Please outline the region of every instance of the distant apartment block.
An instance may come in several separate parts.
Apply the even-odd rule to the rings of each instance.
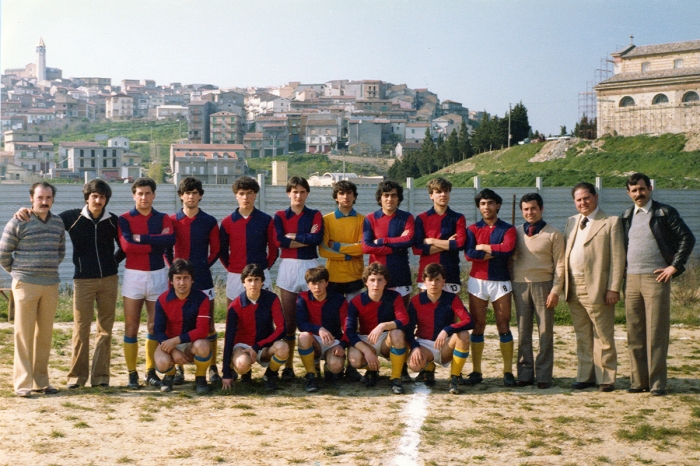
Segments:
[[[350,152],[354,154],[373,155],[381,153],[382,131],[382,122],[371,119],[350,119],[348,122],[348,148]]]
[[[188,107],[179,105],[161,105],[156,108],[156,118],[160,120],[164,119],[183,118],[188,118]]]
[[[79,175],[76,178],[83,178],[86,171],[89,177],[99,177],[109,181],[115,180],[121,177],[122,156],[124,149],[121,147],[105,147],[93,142],[79,142],[70,144],[67,148],[64,143],[62,146],[66,148],[67,158],[67,167],[69,172]]]
[[[240,116],[232,112],[224,111],[220,111],[210,115],[210,133],[209,142],[212,144],[239,144],[243,142],[243,122]]]
[[[244,137],[245,158],[260,158],[262,153],[264,155],[263,146],[263,132],[248,132]]]
[[[182,178],[190,175],[198,178],[205,184],[231,184],[235,178],[247,173],[247,164],[244,157],[246,148],[241,144],[172,144],[170,151],[170,166],[174,176],[173,181],[177,185]]]
[[[339,135],[339,123],[337,119],[323,115],[319,115],[319,119],[308,119],[306,126],[306,153],[330,153],[336,146]]]
[[[125,94],[118,94],[116,95],[112,95],[106,98],[106,107],[105,116],[107,119],[120,120],[130,120],[134,115],[134,102],[132,97]]]
[[[407,143],[418,143],[422,142],[425,137],[426,130],[430,129],[430,123],[426,122],[411,122],[405,124],[405,134],[404,141]]]

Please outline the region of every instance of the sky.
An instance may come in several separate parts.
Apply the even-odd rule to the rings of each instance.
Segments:
[[[434,91],[441,101],[454,100],[469,108],[503,116],[511,104],[522,102],[528,110],[530,125],[541,132],[558,134],[562,124],[571,130],[578,119],[579,93],[587,90],[603,60],[630,43],[644,45],[700,39],[700,0],[428,0],[245,0],[0,0],[0,69],[15,68],[37,62],[35,49],[41,36],[46,44],[47,66],[63,69],[63,77],[109,77],[115,85],[123,79],[154,79],[157,84],[179,83],[209,83],[222,87],[277,86],[293,81],[320,83],[335,79],[375,79]]]

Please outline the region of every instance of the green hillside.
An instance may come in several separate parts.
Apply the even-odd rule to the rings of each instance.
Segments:
[[[266,170],[271,171],[272,161],[288,161],[288,176],[301,176],[307,178],[314,173],[321,175],[326,172],[343,172],[343,163],[340,161],[330,161],[327,155],[317,154],[295,154],[295,155],[260,158],[253,158],[247,159],[252,174],[261,173]],[[355,173],[359,175],[370,176],[385,175],[386,173],[381,172],[376,165],[368,164],[362,164],[346,163],[345,171],[349,173]],[[271,182],[271,176],[269,172],[266,177],[266,182]]]

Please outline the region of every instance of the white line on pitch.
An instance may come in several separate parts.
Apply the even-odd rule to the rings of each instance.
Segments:
[[[427,414],[427,402],[430,389],[421,384],[416,384],[414,388],[411,398],[407,404],[401,417],[406,420],[407,427],[403,435],[399,441],[398,449],[399,453],[394,459],[393,464],[400,466],[418,465],[418,449],[420,442],[420,431]]]

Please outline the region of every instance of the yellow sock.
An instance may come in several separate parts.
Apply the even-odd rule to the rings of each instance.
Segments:
[[[474,335],[472,334],[470,338],[472,354],[473,370],[475,372],[482,373],[481,365],[484,346],[484,335]]]
[[[163,372],[162,373],[167,376],[174,376],[176,373],[176,366],[174,365],[170,368]]]
[[[213,331],[215,332],[211,333],[207,336],[207,340],[209,341],[212,354],[212,358],[210,366],[211,365],[216,365],[217,363],[218,340],[218,336],[217,332]]]
[[[138,341],[136,337],[130,337],[124,336],[123,345],[124,355],[127,368],[128,372],[136,371],[137,360],[138,354]]]
[[[500,335],[500,348],[504,364],[504,373],[511,372],[512,374],[512,365],[514,349],[514,343],[512,333],[508,331],[508,333]]]
[[[293,368],[293,356],[296,344],[296,335],[287,335],[283,338],[287,344],[289,348],[289,355],[285,363],[285,368]]]
[[[434,361],[430,361],[426,366],[424,370],[428,371],[429,372],[434,372],[436,368],[436,366]]]
[[[280,359],[275,355],[273,355],[271,359],[268,367],[271,371],[276,372],[280,369],[280,367],[288,360],[284,359]]]
[[[391,379],[397,379],[401,377],[401,373],[406,359],[406,347],[400,348],[396,348],[392,346],[390,350],[391,372]]]
[[[146,371],[155,370],[155,360],[154,355],[156,350],[158,346],[158,342],[153,335],[149,334],[148,333],[146,343]]]
[[[451,375],[456,376],[461,375],[463,367],[465,364],[469,354],[469,351],[464,349],[458,348],[456,347],[453,351],[453,357],[451,363]]]
[[[209,355],[205,357],[201,357],[197,356],[194,357],[195,368],[196,368],[195,377],[206,376],[207,370],[211,364],[212,358],[212,352],[210,351]]]
[[[304,366],[307,373],[316,373],[315,361],[314,354],[314,347],[312,346],[307,349],[298,348],[298,352],[301,360]]]

